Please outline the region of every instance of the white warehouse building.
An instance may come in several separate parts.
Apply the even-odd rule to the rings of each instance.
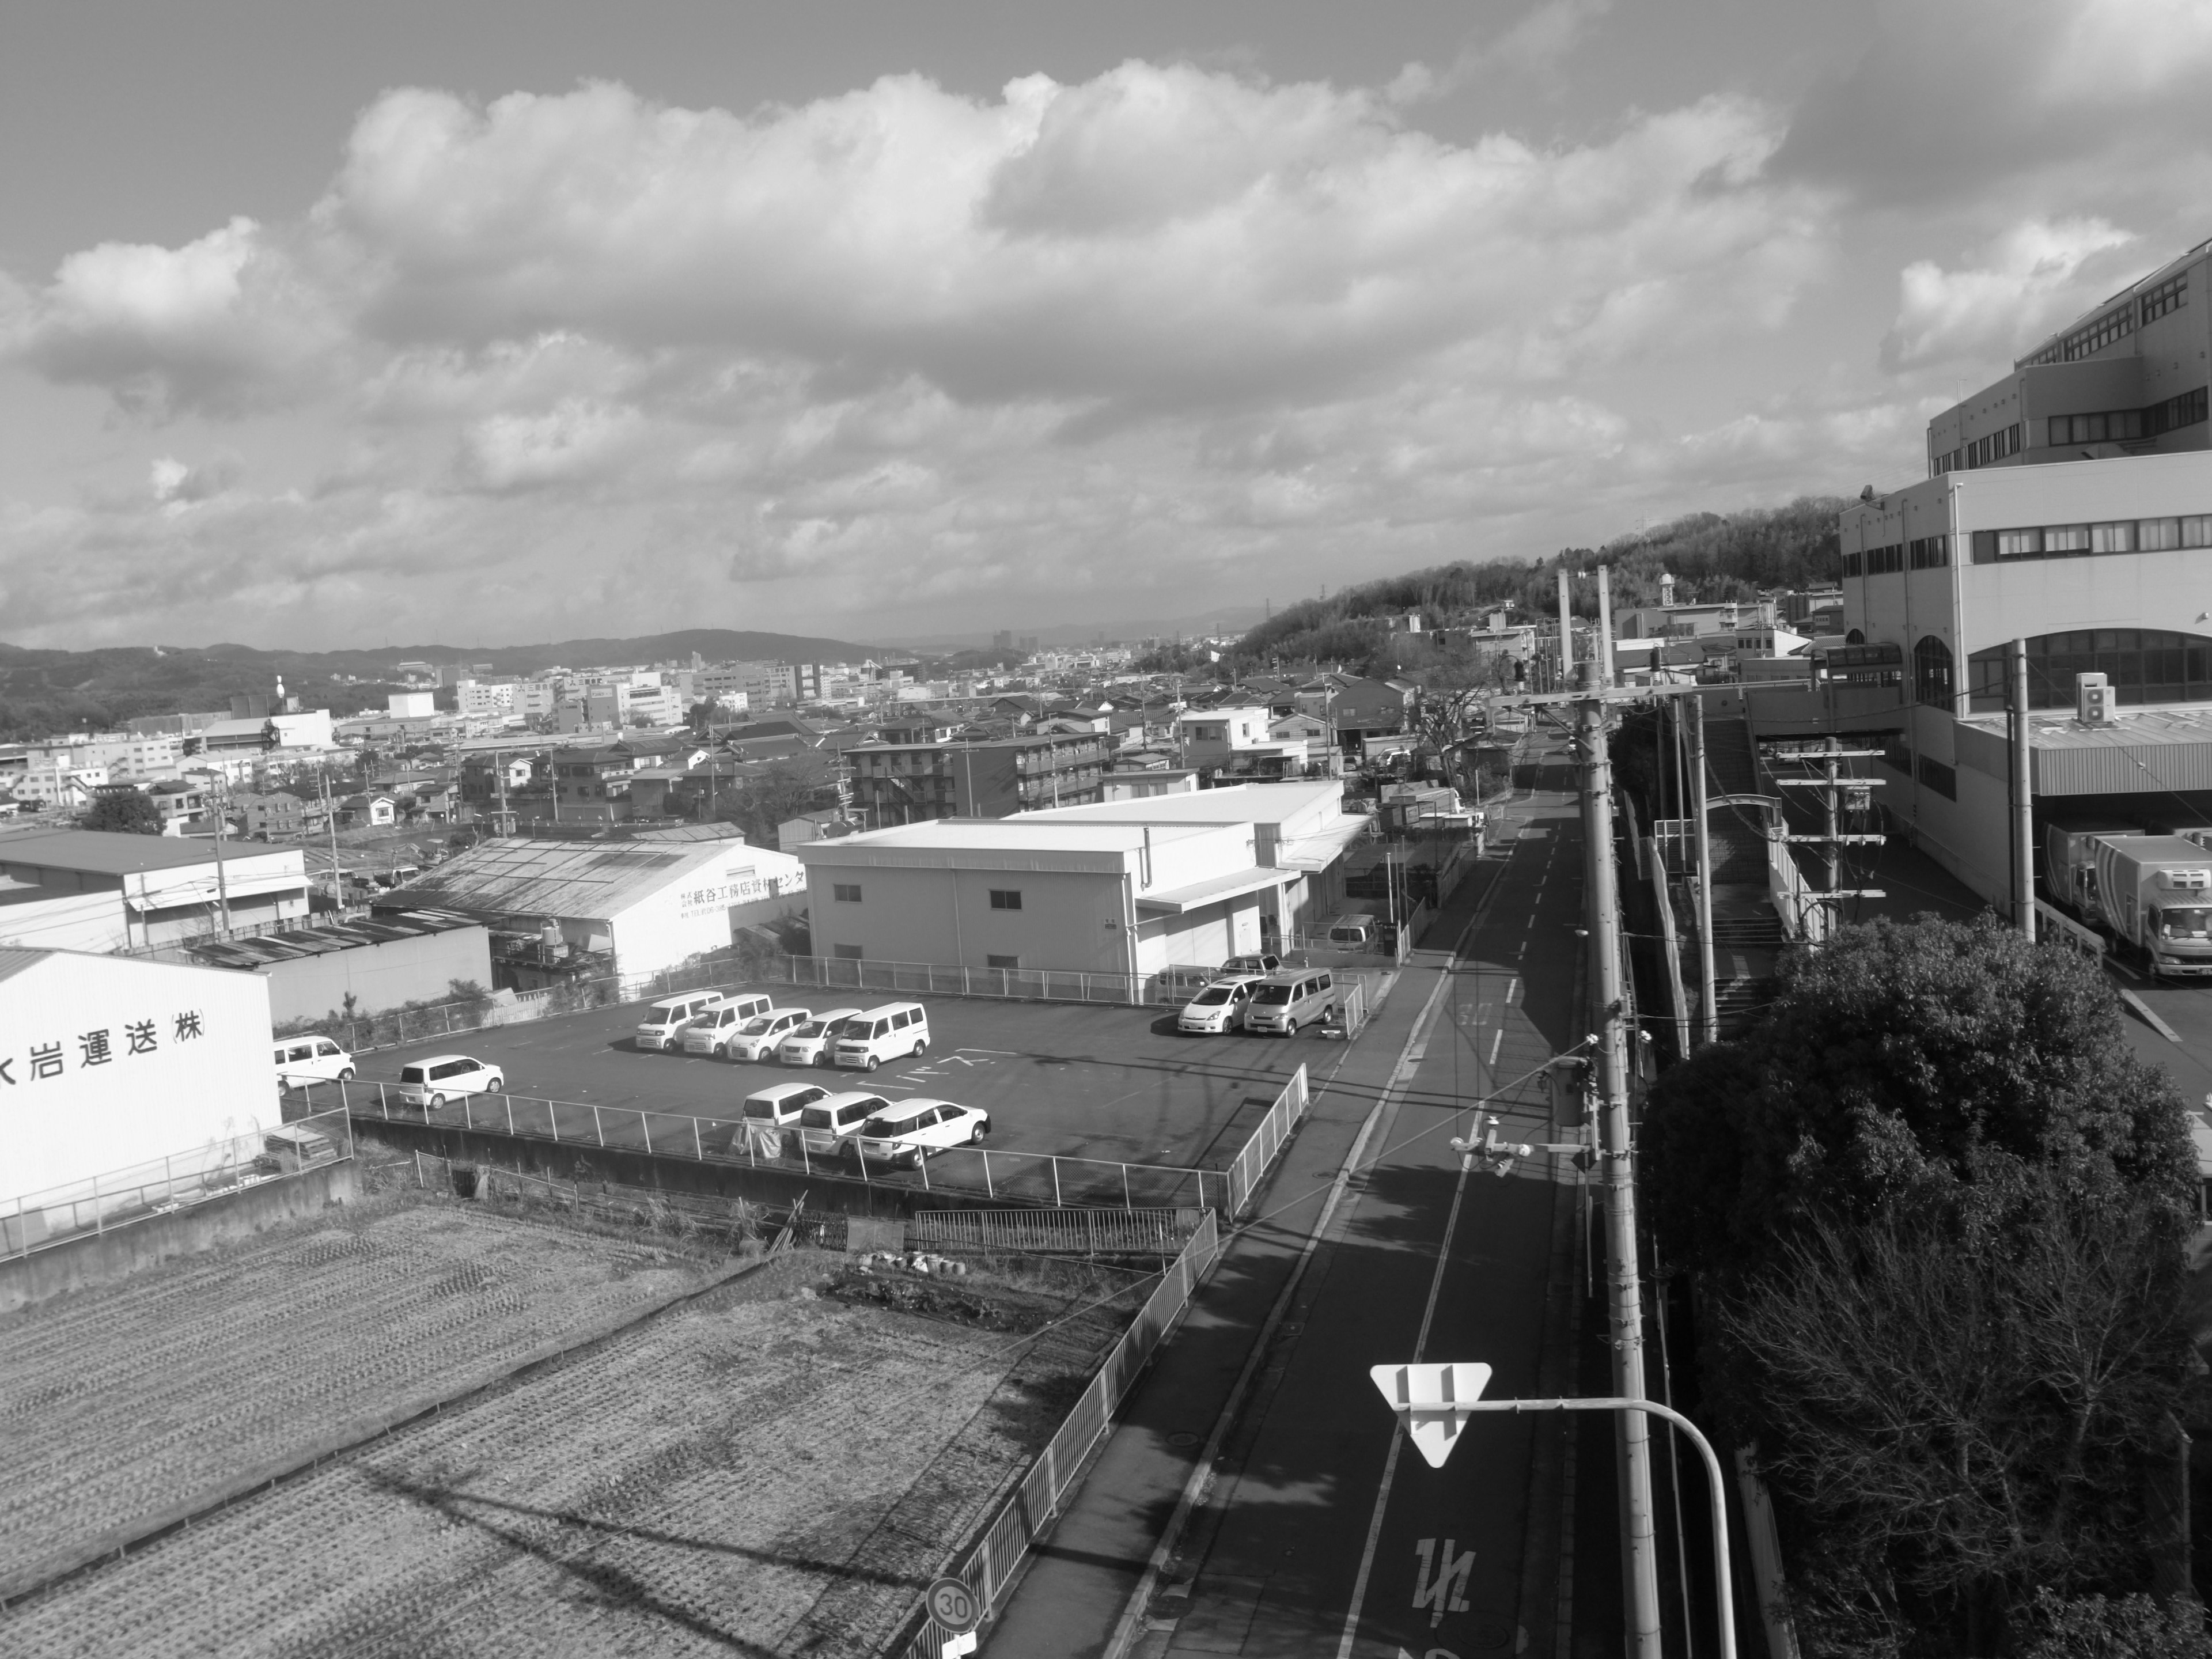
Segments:
[[[1111,973],[1148,978],[1172,966],[1216,966],[1229,956],[1273,948],[1285,935],[1313,931],[1340,899],[1342,854],[1370,832],[1367,819],[1342,812],[1340,784],[1334,781],[1265,785],[1027,812],[994,820],[938,820],[799,846],[797,855],[806,864],[813,949],[823,957],[992,969]]]
[[[234,1157],[234,1139],[277,1127],[281,1115],[271,1065],[269,983],[257,975],[206,967],[64,951],[0,946],[0,1230],[16,1245],[44,1239],[46,1208],[76,1203],[102,1175],[164,1161],[174,1182],[197,1175],[210,1161]]]

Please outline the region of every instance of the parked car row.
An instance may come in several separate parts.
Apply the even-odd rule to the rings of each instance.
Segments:
[[[662,999],[651,1005],[635,1033],[637,1048],[753,1062],[774,1060],[788,1066],[836,1066],[873,1071],[887,1060],[926,1054],[931,1042],[927,1011],[915,1002],[893,1003],[866,1010],[848,1007],[817,1011],[803,1008],[775,1008],[765,994],[694,992]]]
[[[742,1109],[743,1133],[787,1131],[793,1133],[807,1158],[842,1156],[858,1163],[875,1162],[917,1168],[927,1158],[951,1146],[980,1145],[989,1133],[990,1115],[981,1109],[938,1099],[906,1099],[894,1103],[865,1091],[833,1091],[819,1085],[795,1082],[776,1085],[747,1097]]]
[[[1328,1020],[1338,1006],[1334,975],[1326,969],[1298,968],[1254,972],[1237,969],[1236,963],[1253,959],[1239,958],[1224,966],[1220,975],[1197,993],[1177,1016],[1177,1030],[1188,1034],[1215,1035],[1237,1030],[1291,1036],[1304,1026]]]

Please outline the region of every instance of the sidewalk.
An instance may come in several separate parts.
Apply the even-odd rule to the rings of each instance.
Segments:
[[[1009,1602],[985,1632],[980,1652],[1003,1659],[1092,1659],[1103,1654],[1262,1328],[1321,1217],[1331,1189],[1372,1109],[1387,1089],[1431,994],[1452,960],[1451,949],[1504,866],[1495,855],[1485,859],[1434,920],[1358,1041],[1334,1054],[1316,1044],[1313,1105],[1253,1209],[1260,1219],[1231,1234],[1212,1277],[1126,1404],[1114,1433],[1056,1528],[1039,1547]]]

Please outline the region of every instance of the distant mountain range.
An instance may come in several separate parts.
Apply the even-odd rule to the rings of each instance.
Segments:
[[[228,643],[203,647],[113,647],[79,652],[25,648],[0,642],[0,739],[12,740],[118,724],[137,715],[227,709],[233,695],[270,691],[278,678],[308,707],[329,707],[340,716],[382,704],[381,684],[396,679],[398,663],[489,664],[493,673],[520,675],[557,665],[576,667],[689,660],[695,651],[706,660],[857,660],[883,650],[824,638],[726,629],[692,629],[631,639],[586,639],[528,646],[465,647],[438,644],[321,652],[263,650]]]
[[[1082,646],[1117,640],[1126,643],[1149,638],[1188,638],[1213,634],[1241,634],[1263,620],[1268,613],[1262,605],[1220,607],[1200,615],[1170,619],[1145,618],[1104,622],[1007,627],[1017,641],[1035,637],[1042,647]],[[908,637],[902,643],[914,650],[946,650],[990,647],[998,629]]]

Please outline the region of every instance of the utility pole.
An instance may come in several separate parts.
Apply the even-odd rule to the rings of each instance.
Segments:
[[[2016,637],[2009,645],[2011,775],[2014,819],[2013,908],[2016,928],[2032,943],[2037,938],[2037,921],[2033,902],[2033,850],[2031,739],[2026,640]]]
[[[1596,569],[1598,617],[1596,647],[1600,666],[1600,684],[1609,687],[1618,684],[1618,678],[1613,647],[1609,581],[1609,567],[1601,562]]]
[[[1839,888],[1838,870],[1839,855],[1838,809],[1838,762],[1837,757],[1840,744],[1832,734],[1824,739],[1825,761],[1824,827],[1826,843],[1823,849],[1826,891],[1833,895]]]
[[[216,866],[222,936],[228,939],[232,926],[228,905],[224,852],[227,828],[228,771],[218,771],[217,777],[216,844]]]
[[[1559,613],[1560,635],[1559,649],[1559,678],[1557,690],[1569,692],[1575,684],[1573,652],[1571,635],[1571,579],[1563,563],[1557,574]]]
[[[1713,870],[1710,835],[1703,698],[1693,692],[1686,697],[1690,745],[1689,766],[1689,799],[1696,855],[1698,887],[1696,906],[1699,966],[1701,1042],[1710,1044],[1718,1041],[1716,976],[1712,930],[1712,901]]]
[[[1599,1127],[1607,1224],[1608,1297],[1615,1395],[1635,1401],[1645,1398],[1640,1284],[1629,1115],[1626,1042],[1619,902],[1611,825],[1612,793],[1601,665],[1594,653],[1584,661],[1576,711],[1577,745],[1581,763],[1595,1063],[1599,1098]],[[1622,1504],[1621,1530],[1629,1659],[1662,1659],[1656,1532],[1651,1492],[1649,1419],[1642,1411],[1628,1410],[1617,1419],[1617,1459]],[[1566,577],[1562,573],[1563,621]]]

